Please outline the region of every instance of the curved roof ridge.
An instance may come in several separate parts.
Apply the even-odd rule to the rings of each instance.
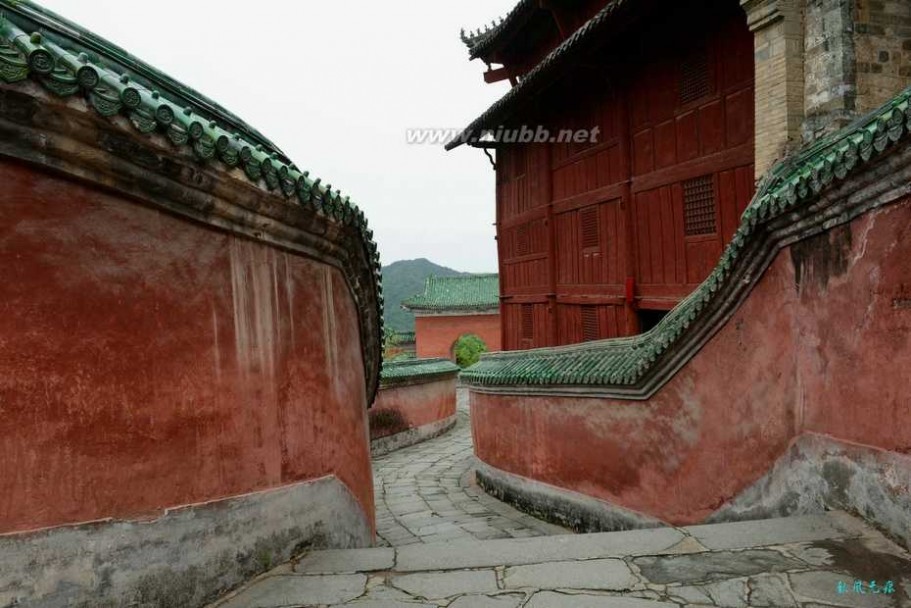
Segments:
[[[463,27],[461,31],[461,40],[469,49],[470,59],[480,58],[494,46],[502,37],[505,33],[510,31],[515,26],[521,24],[523,18],[528,16],[537,5],[537,0],[519,0],[518,4],[504,16],[497,20],[492,21],[490,25],[486,25],[474,31],[467,32]]]
[[[522,77],[520,81],[450,142],[444,148],[449,151],[465,143],[475,141],[483,129],[490,127],[490,123],[511,109],[514,104],[537,86],[584,42],[593,37],[602,26],[609,23],[619,9],[630,4],[633,0],[610,0],[609,3],[553,50],[532,69]]]

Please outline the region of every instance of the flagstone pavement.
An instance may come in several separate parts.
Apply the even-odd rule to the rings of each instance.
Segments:
[[[223,602],[217,608],[355,607],[360,608],[809,608],[900,608],[911,606],[911,556],[859,520],[839,511],[826,514],[751,522],[593,534],[481,541],[465,540],[393,547],[313,552],[262,577]]]
[[[471,439],[465,400],[461,392],[458,425],[446,435],[375,460],[374,466],[379,545],[375,548],[310,552],[264,575],[209,608],[219,608],[545,608],[911,608],[911,555],[863,522],[843,512],[750,522],[579,535],[531,518],[490,497],[473,484]]]
[[[462,540],[483,540],[532,537],[570,533],[566,529],[546,523],[523,513],[487,495],[474,481],[472,466],[474,460],[466,391],[459,388],[458,422],[453,430],[435,439],[400,450],[376,459],[374,463],[378,544],[382,546],[405,546],[410,544]]]

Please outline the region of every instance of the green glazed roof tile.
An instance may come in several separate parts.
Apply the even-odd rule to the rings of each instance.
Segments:
[[[402,306],[410,310],[421,311],[455,311],[464,310],[468,311],[494,309],[499,308],[499,279],[497,274],[476,274],[464,276],[444,277],[431,276],[426,279],[424,293],[412,297],[402,302]]]
[[[711,304],[718,304],[736,288],[730,279],[736,269],[749,265],[749,256],[742,255],[745,249],[763,236],[760,228],[774,221],[796,221],[791,213],[798,207],[808,207],[825,190],[863,170],[865,165],[900,142],[904,144],[911,139],[911,93],[910,87],[878,109],[841,130],[813,143],[794,155],[776,164],[762,180],[752,201],[742,215],[741,224],[711,275],[694,291],[648,332],[637,336],[559,347],[483,354],[477,364],[463,371],[460,377],[464,383],[482,387],[601,387],[620,395],[623,388],[637,385],[655,366],[661,357],[692,332],[697,321],[707,320]]]

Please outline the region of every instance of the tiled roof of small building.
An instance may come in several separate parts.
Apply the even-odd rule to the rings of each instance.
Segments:
[[[403,307],[416,311],[468,311],[494,309],[499,307],[499,278],[497,274],[477,274],[463,276],[441,277],[431,276],[426,279],[424,293],[411,297],[402,303]]]
[[[386,386],[449,375],[453,376],[459,372],[459,367],[449,359],[437,358],[433,359],[406,359],[394,361],[383,361],[381,373],[381,385]]]
[[[552,51],[536,66],[525,75],[517,85],[508,91],[505,95],[474,121],[458,136],[445,146],[445,150],[451,150],[480,136],[481,132],[492,127],[505,116],[514,110],[516,105],[544,87],[555,73],[572,63],[573,59],[589,44],[603,40],[600,34],[603,28],[612,23],[621,10],[632,4],[632,0],[613,0]]]
[[[538,6],[538,0],[520,0],[518,4],[504,17],[479,30],[467,32],[463,29],[461,33],[461,40],[468,46],[471,59],[482,57],[492,49],[510,31],[517,26],[521,26]]]
[[[741,224],[712,274],[652,330],[637,336],[562,347],[484,354],[476,365],[462,372],[462,381],[481,387],[518,389],[536,387],[585,387],[589,394],[601,393],[615,398],[648,398],[718,330],[756,283],[781,247],[800,236],[846,221],[877,204],[876,192],[865,192],[863,197],[848,197],[841,208],[818,207],[822,194],[865,170],[866,165],[901,142],[904,147],[911,141],[911,87],[875,111],[834,134],[824,138],[777,165],[763,179],[752,201],[743,214]],[[882,188],[890,182],[888,168],[874,178]]]
[[[369,281],[350,276],[358,299],[374,302],[363,314],[375,317],[379,332],[376,336],[365,336],[365,360],[374,362],[367,371],[369,393],[375,389],[378,379],[383,306],[379,252],[363,211],[339,191],[295,166],[280,149],[255,129],[211,100],[82,27],[28,0],[0,0],[0,82],[15,84],[34,82],[54,96],[83,101],[99,115],[112,120],[121,115],[129,126],[141,135],[161,134],[169,139],[176,153],[190,153],[198,163],[215,164],[226,171],[238,168],[246,179],[288,203],[311,211],[333,227],[333,232],[353,231],[362,244],[369,269]]]
[[[406,332],[396,332],[395,338],[398,344],[413,344],[416,339],[416,332],[412,331]]]

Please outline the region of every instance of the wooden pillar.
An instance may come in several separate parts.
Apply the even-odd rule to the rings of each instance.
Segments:
[[[548,295],[547,299],[548,325],[547,346],[556,346],[558,333],[557,322],[557,307],[556,244],[553,202],[554,202],[552,152],[553,144],[541,144],[543,148],[540,161],[542,168],[543,182],[541,186],[542,194],[547,202],[545,224],[547,238],[548,272]]]
[[[500,183],[502,173],[504,169],[500,149],[498,148],[494,151],[495,157],[495,229],[497,245],[497,250],[499,285],[500,334],[501,339],[500,344],[502,350],[509,350],[516,347],[507,341],[507,327],[510,321],[505,308],[504,289],[504,276],[502,234],[501,230],[502,224],[502,205]]]
[[[624,288],[625,302],[624,306],[627,335],[637,335],[640,331],[640,326],[636,303],[632,298],[635,294],[636,271],[637,263],[632,208],[633,210],[632,179],[632,156],[631,115],[629,109],[630,100],[628,91],[623,97],[621,106],[623,114],[621,121],[623,131],[620,136],[620,157],[623,162],[622,172],[625,177],[621,202],[621,233],[624,239],[625,247],[621,250],[624,257],[622,266],[625,270],[625,284]]]

